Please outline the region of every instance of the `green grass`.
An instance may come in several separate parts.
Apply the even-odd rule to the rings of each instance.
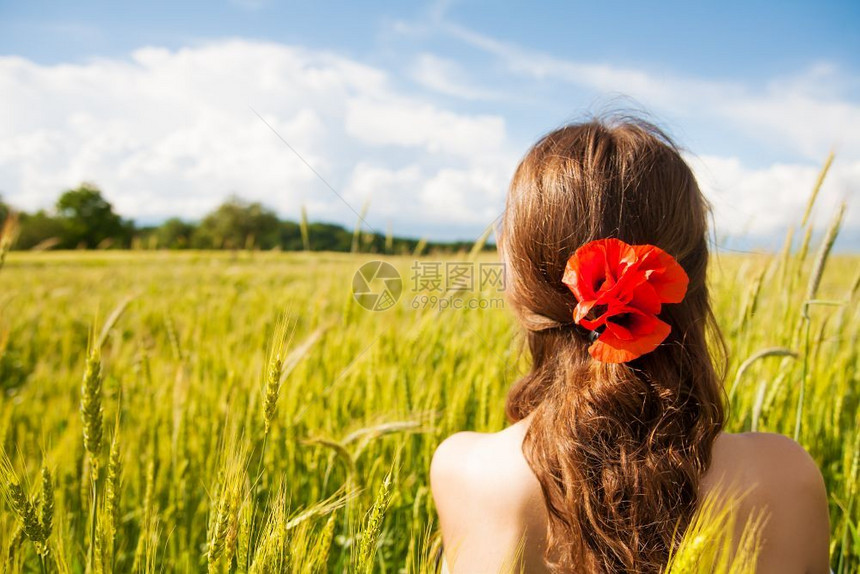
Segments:
[[[8,458],[2,466],[4,492],[17,483],[32,510],[29,527],[10,503],[0,509],[0,559],[3,571],[172,571],[426,572],[436,544],[436,520],[428,485],[429,462],[436,445],[448,434],[465,429],[494,432],[505,425],[503,404],[508,387],[525,370],[513,320],[505,309],[412,309],[411,257],[388,257],[404,276],[404,293],[395,309],[373,313],[360,308],[351,297],[352,273],[375,256],[357,254],[236,252],[143,252],[11,253],[0,271],[0,442]],[[795,435],[821,466],[829,490],[832,532],[832,565],[838,574],[860,569],[857,492],[860,463],[860,404],[858,400],[858,257],[832,256],[823,261],[813,245],[801,253],[715,257],[711,272],[715,308],[731,350],[731,367],[726,387],[733,387],[729,431],[758,429]],[[50,497],[50,530],[41,520]],[[819,267],[820,285],[809,276]]]

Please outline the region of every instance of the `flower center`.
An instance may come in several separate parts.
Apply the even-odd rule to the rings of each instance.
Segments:
[[[588,316],[590,320],[595,320],[603,315],[608,309],[608,304],[597,304],[592,307],[589,312]]]
[[[606,319],[607,321],[611,320],[613,323],[626,328],[629,328],[632,320],[632,313],[620,313]]]

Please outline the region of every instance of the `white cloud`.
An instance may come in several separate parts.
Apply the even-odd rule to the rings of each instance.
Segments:
[[[572,84],[603,93],[623,93],[656,110],[690,118],[698,116],[721,122],[727,122],[736,129],[765,144],[785,146],[810,160],[817,161],[834,145],[850,158],[860,158],[860,102],[840,97],[860,85],[860,78],[850,78],[836,66],[822,62],[791,76],[771,78],[762,88],[753,88],[734,81],[677,76],[667,72],[647,71],[619,66],[563,59],[495,39],[455,24],[441,24],[441,30],[499,59],[512,73],[540,80]]]
[[[427,232],[451,223],[451,212],[440,212],[435,192],[449,197],[487,185],[487,173],[497,175],[514,160],[501,116],[462,114],[396,91],[384,71],[337,55],[270,43],[228,40],[176,51],[154,48],[140,48],[127,60],[100,59],[78,65],[43,66],[21,58],[0,58],[0,87],[4,96],[0,126],[0,190],[8,201],[26,209],[49,207],[61,191],[84,180],[96,182],[123,215],[156,219],[177,214],[190,218],[199,217],[230,193],[265,202],[284,215],[297,218],[302,202],[308,205],[313,218],[353,222],[355,216],[256,115],[255,111],[336,189],[343,187],[352,207],[359,210],[368,192],[388,186],[391,214],[407,206],[414,217],[411,227],[395,219],[396,232]],[[471,184],[444,190],[435,183],[453,170]],[[368,184],[367,165],[380,174],[410,174],[411,180],[391,176],[384,184]],[[453,218],[478,224],[476,212]],[[376,217],[376,203],[368,219]]]
[[[501,212],[507,187],[507,173],[499,166],[475,167],[466,169],[450,168],[428,171],[416,163],[397,169],[390,169],[367,163],[360,163],[354,169],[346,189],[346,199],[357,201],[361,198],[371,198],[370,210],[387,218],[416,223],[426,219],[444,221],[449,224],[479,230],[494,220]]]
[[[782,238],[789,226],[798,227],[820,171],[820,165],[776,164],[760,169],[746,168],[737,157],[700,156],[686,158],[695,172],[700,186],[712,204],[719,236],[744,236],[749,234]],[[860,181],[860,160],[849,163],[835,163],[830,170],[815,203],[812,218],[819,228],[826,226],[841,201],[848,201],[848,208],[844,222],[845,227],[860,227],[856,190]]]
[[[353,223],[356,215],[254,114],[258,112],[356,211],[370,198],[369,222],[380,230],[391,220],[396,233],[444,238],[476,236],[502,210],[509,177],[531,141],[513,141],[503,113],[467,113],[437,101],[438,92],[474,102],[495,92],[468,82],[467,69],[429,53],[418,55],[412,79],[429,91],[409,93],[385,71],[337,54],[272,43],[233,39],[172,51],[154,47],[138,49],[127,59],[97,59],[83,64],[41,65],[19,57],[0,57],[0,191],[7,201],[27,210],[50,206],[62,190],[86,180],[96,182],[124,216],[153,219],[176,215],[197,219],[231,193],[267,203],[284,216],[297,218],[302,204],[307,204],[311,218]],[[740,154],[709,154],[688,158],[715,209],[719,235],[750,233],[779,237],[800,217],[819,169],[822,150],[837,142],[837,158],[820,196],[816,221],[823,227],[840,199],[850,200],[845,226],[860,229],[856,192],[860,185],[860,106],[842,97],[854,84],[826,64],[811,68],[805,76],[774,79],[757,91],[738,84],[656,75],[604,65],[570,62],[530,52],[457,28],[455,34],[506,62],[516,85],[525,73],[568,89],[571,84],[629,93],[659,110],[671,107],[679,115],[699,113],[715,121],[732,122],[757,136],[762,145],[790,145],[803,159],[751,166]],[[504,99],[494,99],[494,109],[499,110]]]
[[[820,62],[796,74],[766,80],[761,87],[751,87],[735,81],[723,81],[564,59],[502,41],[458,25],[442,21],[437,24],[438,30],[457,38],[497,59],[514,75],[548,83],[574,85],[604,94],[623,94],[659,112],[715,125],[727,125],[766,148],[788,151],[804,160],[749,167],[740,157],[709,155],[688,158],[704,191],[713,203],[718,233],[723,236],[751,235],[781,238],[789,225],[796,225],[803,212],[827,151],[836,150],[837,158],[817,199],[815,212],[823,215],[815,220],[820,228],[825,226],[840,201],[846,201],[849,207],[842,227],[860,236],[860,193],[860,102],[848,98],[860,84],[860,78],[852,77],[830,63]]]
[[[411,147],[420,147],[433,154],[447,154],[464,158],[480,158],[486,154],[497,154],[505,143],[505,121],[497,116],[482,115],[468,117],[445,110],[440,110],[428,103],[392,98],[370,100],[356,98],[349,101],[345,119],[347,133],[358,140],[373,145],[387,145]]]
[[[468,100],[493,100],[501,98],[501,94],[475,86],[467,79],[467,75],[456,62],[430,54],[425,53],[420,55],[412,62],[411,71],[412,78],[421,85],[431,90],[447,95]]]

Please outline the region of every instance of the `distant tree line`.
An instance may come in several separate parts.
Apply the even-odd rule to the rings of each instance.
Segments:
[[[234,195],[197,222],[174,217],[157,226],[138,226],[132,221],[118,215],[96,185],[85,183],[61,194],[52,210],[41,210],[31,213],[14,210],[18,217],[18,234],[12,248],[20,250],[70,249],[262,249],[333,251],[355,251],[399,254],[425,250],[440,251],[458,251],[472,248],[472,242],[426,242],[418,239],[398,237],[359,230],[349,230],[340,225],[330,223],[308,222],[304,216],[299,222],[279,219],[276,213],[257,202],[247,202]],[[14,209],[0,199],[0,225]]]

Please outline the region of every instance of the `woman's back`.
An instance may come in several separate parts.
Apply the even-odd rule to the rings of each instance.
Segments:
[[[431,484],[439,515],[448,569],[453,574],[494,573],[520,567],[515,557],[522,542],[522,565],[527,573],[548,572],[542,558],[546,549],[547,514],[540,485],[522,453],[522,442],[530,421],[526,418],[497,433],[457,433],[443,442],[434,456],[431,471]],[[720,434],[714,443],[712,463],[700,482],[699,497],[704,497],[720,483],[735,485],[734,494],[750,487],[738,510],[738,534],[753,509],[763,509],[770,515],[762,533],[763,546],[759,557],[758,572],[826,574],[829,570],[829,520],[826,493],[821,473],[804,449],[785,436],[767,433]]]
[[[708,203],[678,148],[655,126],[628,118],[565,125],[541,138],[526,154],[513,174],[498,238],[499,251],[505,266],[505,301],[520,323],[530,361],[529,370],[511,385],[506,401],[509,429],[493,434],[460,433],[442,443],[434,459],[431,477],[448,557],[455,572],[498,572],[515,553],[519,540],[523,540],[525,571],[659,574],[693,518],[700,499],[721,484],[749,492],[741,506],[741,525],[752,507],[763,507],[770,512],[761,559],[763,572],[827,572],[828,510],[821,475],[801,447],[782,436],[763,434],[724,435],[727,348],[712,308],[707,275],[709,264]]]

